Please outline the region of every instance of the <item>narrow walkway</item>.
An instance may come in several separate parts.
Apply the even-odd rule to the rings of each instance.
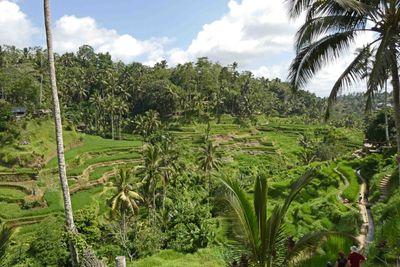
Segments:
[[[361,176],[359,170],[355,171],[362,182],[360,186],[359,195],[363,196],[362,197],[362,201],[358,202],[358,210],[362,218],[363,222],[361,226],[359,235],[356,238],[360,245],[361,250],[366,254],[368,253],[368,249],[369,245],[373,240],[374,234],[374,224],[371,212],[369,208],[369,204],[368,200],[366,196],[366,191],[367,189],[365,180]],[[345,203],[342,194],[345,189],[349,186],[349,182],[346,176],[340,172],[337,168],[334,168],[334,172],[341,176],[344,182],[344,184],[339,190],[337,197],[339,201],[349,209],[356,209],[349,203]]]
[[[358,177],[362,182],[359,193],[362,199],[358,204],[362,218],[363,222],[361,229],[360,234],[357,238],[361,245],[361,249],[366,255],[368,254],[369,246],[372,242],[374,237],[374,223],[371,211],[369,207],[368,197],[366,195],[366,183],[363,177],[361,175],[359,168],[356,172]]]

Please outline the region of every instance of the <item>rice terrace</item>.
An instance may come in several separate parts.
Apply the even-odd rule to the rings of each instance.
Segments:
[[[400,78],[399,74],[400,0],[294,0],[264,1],[260,0],[148,1],[52,1],[2,0],[0,4],[0,267],[71,266],[192,267],[360,267],[400,266]]]

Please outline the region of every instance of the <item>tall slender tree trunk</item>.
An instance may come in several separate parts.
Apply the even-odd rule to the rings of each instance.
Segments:
[[[39,101],[39,105],[40,109],[42,107],[43,95],[43,74],[41,74],[40,77],[40,88]]]
[[[39,102],[39,107],[42,108],[43,91],[43,69],[42,67],[43,63],[42,52],[40,55],[40,84]]]
[[[396,158],[397,160],[399,172],[399,187],[400,185],[400,88],[399,73],[397,63],[396,52],[396,48],[394,47],[395,48],[391,48],[392,53],[391,68],[392,80],[393,92],[394,114],[395,122],[396,134],[397,150],[397,154]]]
[[[116,139],[115,138],[114,127],[114,107],[112,107],[111,114],[111,124],[112,140]],[[111,104],[114,105],[114,103]]]
[[[386,142],[389,147],[390,145],[390,140],[389,131],[388,118],[387,101],[387,80],[385,80],[385,88],[384,103],[384,107],[385,125],[385,130]]]
[[[55,123],[57,148],[58,166],[59,175],[63,196],[67,230],[73,233],[77,233],[73,218],[72,207],[67,178],[64,152],[60,106],[57,89],[55,68],[52,39],[51,22],[49,0],[44,0],[44,7],[45,25],[47,46],[48,52],[49,70],[53,103],[53,110]],[[70,251],[73,265],[78,267],[79,259],[76,247],[71,241],[70,246]]]

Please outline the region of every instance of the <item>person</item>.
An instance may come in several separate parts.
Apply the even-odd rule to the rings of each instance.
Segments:
[[[344,252],[340,252],[338,253],[339,257],[336,262],[335,267],[346,267],[347,265],[348,260],[347,259],[345,256]]]
[[[362,203],[362,199],[363,199],[361,192],[359,195],[359,203],[361,204]]]
[[[366,260],[366,259],[363,255],[358,252],[358,248],[355,246],[353,246],[350,248],[351,252],[348,257],[348,260],[350,264],[350,267],[358,267],[362,266],[360,264],[361,262]]]

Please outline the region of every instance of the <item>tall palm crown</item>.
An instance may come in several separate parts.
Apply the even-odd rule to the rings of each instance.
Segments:
[[[118,213],[122,215],[131,214],[133,215],[137,213],[139,209],[138,205],[138,201],[142,200],[142,198],[135,190],[135,185],[133,181],[133,171],[129,169],[123,169],[121,168],[117,177],[116,178],[115,189],[115,193],[111,200],[111,208],[113,212]]]
[[[149,144],[151,145],[147,145],[143,153],[144,166],[141,171],[143,175],[143,181],[145,184],[145,188],[147,192],[146,201],[149,206],[152,205],[152,208],[155,209],[156,188],[159,181],[165,183],[163,173],[162,159],[161,155],[162,151],[158,145],[153,145]]]
[[[297,17],[305,11],[306,17],[305,22],[298,31],[296,37],[296,56],[290,67],[289,79],[295,89],[299,87],[304,87],[315,74],[328,62],[340,58],[350,47],[361,33],[370,32],[373,38],[358,50],[353,60],[343,72],[333,86],[328,101],[327,117],[329,114],[329,109],[334,103],[339,92],[365,76],[365,62],[372,62],[368,77],[367,94],[371,96],[385,81],[388,73],[390,73],[393,89],[393,97],[398,148],[398,152],[400,156],[400,84],[399,80],[400,36],[400,0],[286,0],[289,7],[289,12],[292,17]]]
[[[216,169],[218,169],[220,165],[220,162],[217,156],[216,149],[212,142],[211,141],[207,141],[207,142],[202,148],[202,153],[199,157],[198,159],[199,163],[199,167],[207,174],[209,174],[211,170]]]

